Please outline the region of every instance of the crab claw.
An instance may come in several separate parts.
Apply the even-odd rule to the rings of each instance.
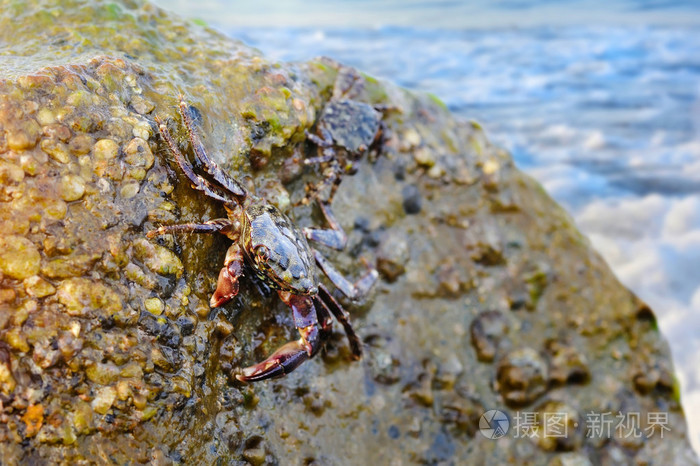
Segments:
[[[313,297],[299,295],[294,295],[288,292],[279,291],[279,296],[292,310],[296,327],[301,337],[297,340],[289,342],[278,349],[269,357],[265,361],[243,369],[241,374],[235,375],[238,380],[244,382],[252,382],[280,376],[288,374],[294,370],[301,364],[315,355],[320,349],[331,333],[331,319],[325,307],[316,308]]]
[[[210,299],[210,307],[215,308],[221,306],[229,301],[238,294],[239,288],[238,278],[243,275],[243,266],[244,260],[239,245],[235,244],[231,246],[227,252],[224,266],[220,271],[217,282],[217,287]]]
[[[234,263],[224,266],[220,271],[217,283],[217,287],[210,299],[210,306],[213,308],[219,307],[229,301],[238,294],[239,288],[238,278],[241,274],[241,268],[239,263]]]
[[[289,342],[278,349],[269,357],[265,361],[243,369],[241,374],[235,375],[239,381],[246,382],[258,381],[288,374],[309,358],[307,348],[308,344],[302,339]]]

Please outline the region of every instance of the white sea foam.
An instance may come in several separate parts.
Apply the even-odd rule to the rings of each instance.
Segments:
[[[700,230],[700,194],[679,198],[669,198],[654,194],[639,198],[599,200],[588,205],[575,216],[583,231],[588,233],[592,242],[611,265],[620,279],[656,310],[660,328],[670,342],[683,391],[683,400],[692,432],[691,437],[695,443],[699,441],[696,420],[692,415],[700,410],[700,340],[697,333],[700,328]]]

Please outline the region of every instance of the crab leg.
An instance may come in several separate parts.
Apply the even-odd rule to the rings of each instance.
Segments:
[[[326,220],[330,227],[330,229],[305,228],[303,231],[307,238],[316,242],[337,250],[343,250],[347,243],[347,236],[337,220],[326,203],[320,202],[318,204],[322,211]]]
[[[319,193],[323,191],[327,186],[331,186],[329,195],[324,202],[331,203],[342,181],[341,173],[344,171],[348,171],[352,168],[351,164],[345,167],[346,169],[341,168],[337,160],[334,159],[329,162],[330,166],[325,174],[325,178],[315,186],[312,189],[313,193],[312,196],[318,199]]]
[[[359,72],[354,68],[342,65],[341,64],[331,98],[337,100],[348,96],[350,92],[356,84],[363,85]]]
[[[312,298],[308,296],[294,295],[288,292],[280,291],[278,293],[283,302],[290,306],[292,310],[296,327],[300,335],[300,339],[286,343],[264,361],[243,369],[241,374],[236,375],[237,379],[243,382],[257,381],[280,376],[290,373],[305,361],[314,356],[323,345],[331,331],[331,318],[325,309],[319,309],[318,314]],[[321,318],[319,322],[319,313]]]
[[[353,283],[348,280],[339,272],[335,269],[332,265],[321,253],[314,249],[313,252],[317,263],[332,282],[339,289],[348,297],[352,299],[358,299],[367,294],[378,278],[378,272],[371,267],[357,282]],[[339,250],[344,249],[347,243],[347,236],[339,223],[326,203],[320,202],[318,204],[326,220],[331,229],[323,229],[305,228],[304,232],[307,238],[324,245]]]
[[[177,146],[172,138],[166,125],[160,118],[156,117],[155,121],[158,124],[160,133],[175,157],[176,162],[192,184],[194,188],[201,191],[208,196],[221,202],[227,205],[235,204],[233,199],[229,198],[219,191],[222,189],[214,186],[204,178],[194,172],[191,166]]]
[[[189,106],[180,94],[179,110],[186,127],[189,139],[196,157],[201,163],[204,169],[212,178],[233,195],[242,198],[247,197],[247,191],[234,179],[227,174],[207,155],[197,131],[195,130]]]
[[[332,161],[335,156],[333,155],[335,154],[325,154],[323,155],[315,157],[311,157],[304,160],[304,164],[307,165],[326,163]]]
[[[347,312],[332,296],[327,289],[323,285],[319,285],[319,301],[321,305],[326,311],[330,311],[342,325],[349,341],[350,347],[354,358],[358,360],[361,358],[362,353],[361,342],[358,336],[355,332],[350,323],[350,318]]]
[[[172,233],[213,233],[220,232],[227,235],[229,230],[234,226],[231,221],[227,219],[216,219],[199,224],[193,223],[170,225],[161,226],[155,230],[150,231],[146,234],[148,238],[153,238],[162,235]]]
[[[340,173],[343,171],[337,163],[338,162],[334,162],[333,167],[334,172],[333,176],[326,177],[326,183],[328,184],[332,183],[331,186],[331,190],[329,194],[328,198],[326,202],[330,203],[333,199],[339,187],[342,180]],[[353,167],[350,163],[349,167]],[[350,168],[346,168],[347,172]]]
[[[307,139],[308,139],[317,145],[319,149],[322,149],[322,155],[305,159],[305,165],[327,163],[331,164],[326,171],[324,179],[317,184],[308,186],[309,191],[300,204],[305,204],[309,203],[311,199],[318,199],[320,192],[331,184],[331,191],[326,202],[330,202],[333,198],[341,180],[339,175],[343,170],[338,163],[336,154],[333,148],[333,138],[330,132],[324,128],[319,128],[321,136],[312,133],[306,132]]]
[[[326,275],[337,288],[350,299],[356,300],[361,298],[367,294],[378,278],[378,273],[375,269],[371,268],[353,284],[340,273],[334,267],[320,252],[313,250],[316,261]]]
[[[331,190],[328,196],[324,202],[330,203],[332,200],[342,179],[339,175],[342,171],[336,160],[330,160],[330,166],[324,172],[324,179],[316,184],[307,184],[307,192],[303,199],[299,203],[299,205],[305,205],[309,203],[314,199],[320,200],[320,195],[327,186],[331,186]]]
[[[242,273],[244,262],[244,258],[239,245],[235,243],[228,249],[225,260],[224,266],[220,271],[217,282],[217,287],[210,300],[210,306],[215,308],[224,304],[237,295],[239,288],[238,280]],[[227,219],[217,219],[200,224],[192,223],[162,226],[147,233],[148,238],[171,233],[191,232],[192,233],[214,233],[218,232],[223,234],[235,241],[238,236],[238,232],[235,227],[234,223]]]
[[[318,130],[322,133],[322,137],[307,131],[305,131],[306,137],[318,146],[325,149],[333,147],[333,138],[331,134],[326,128],[321,128]],[[307,160],[306,163],[314,163]]]

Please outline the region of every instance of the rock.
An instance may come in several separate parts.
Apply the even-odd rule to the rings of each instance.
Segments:
[[[418,164],[429,168],[434,166],[436,162],[434,155],[428,150],[423,148],[419,148],[414,151],[414,159]]]
[[[120,373],[119,368],[111,362],[106,363],[97,363],[88,367],[85,372],[89,380],[94,382],[99,385],[108,385],[116,381]]]
[[[112,406],[116,398],[116,392],[115,388],[111,387],[105,387],[98,390],[95,397],[92,402],[92,406],[95,412],[99,414],[106,414],[107,412]]]
[[[65,164],[69,163],[71,159],[68,147],[65,143],[60,141],[56,138],[46,138],[41,140],[41,148],[44,152],[57,161]]]
[[[480,313],[472,322],[470,328],[471,342],[477,354],[477,358],[481,361],[486,362],[491,362],[495,357],[499,342],[509,330],[508,324],[505,316],[499,311],[492,310]]]
[[[0,181],[3,185],[16,184],[20,183],[24,178],[24,171],[21,167],[9,162],[0,161]]]
[[[387,339],[375,336],[367,340],[367,348],[371,350],[368,355],[368,364],[373,378],[377,383],[391,385],[401,380],[400,361],[398,357],[390,352]]]
[[[0,10],[0,39],[4,53],[22,60],[0,60],[0,458],[9,464],[135,462],[296,464],[321,463],[395,464],[527,461],[541,465],[558,459],[562,464],[617,460],[687,464],[696,461],[687,441],[685,423],[667,349],[654,323],[653,314],[618,281],[561,210],[536,183],[516,169],[507,153],[491,145],[479,125],[457,121],[433,98],[403,91],[323,58],[299,64],[271,63],[257,52],[210,29],[177,18],[143,1],[40,1],[12,2]],[[363,360],[353,361],[339,324],[324,351],[284,378],[244,386],[233,379],[235,372],[271,353],[282,342],[299,338],[289,309],[247,269],[235,300],[214,310],[208,304],[230,240],[220,235],[167,235],[150,241],[145,234],[163,224],[206,221],[227,215],[223,207],[190,187],[157,135],[155,116],[167,122],[186,157],[191,155],[176,108],[180,91],[190,103],[206,149],[222,168],[258,194],[286,209],[300,228],[320,224],[319,209],[296,205],[306,186],[319,183],[325,173],[303,162],[319,153],[307,139],[338,88],[350,86],[335,122],[363,114],[363,134],[335,132],[336,144],[358,149],[332,203],[333,213],[349,234],[349,250],[328,253],[328,259],[350,278],[367,271],[359,256],[382,269],[382,278],[366,303],[343,302],[365,346]],[[483,409],[501,409],[513,420],[517,411],[558,407],[533,404],[543,397],[570,412],[580,406],[580,414],[616,409],[666,412],[671,432],[633,442],[576,437],[575,441],[539,441],[509,435],[496,443],[479,437],[478,422]],[[380,117],[383,136],[363,151]],[[373,116],[375,105],[393,110]]]
[[[39,404],[40,405],[31,405],[27,407],[22,419],[25,425],[25,437],[34,437],[38,433],[42,426],[44,418],[44,410],[43,406]]]
[[[127,163],[136,167],[142,167],[147,170],[152,167],[154,160],[154,156],[145,140],[138,138],[133,138],[126,146],[124,150],[125,160]]]
[[[37,122],[31,119],[29,119],[18,123],[11,131],[7,133],[6,138],[7,145],[9,149],[19,151],[33,148],[36,144],[40,132],[40,128]]]
[[[99,283],[83,278],[70,278],[62,282],[57,291],[58,302],[64,306],[67,313],[73,316],[82,316],[92,311],[103,311],[110,315],[121,309],[120,297],[116,293],[103,283]]]
[[[65,126],[60,124],[47,122],[42,131],[43,136],[50,138],[55,138],[60,140],[65,143],[70,139],[71,133],[69,129]],[[45,107],[42,110],[49,112],[51,111]]]
[[[582,445],[583,441],[585,425],[576,409],[566,403],[558,401],[550,400],[542,404],[534,411],[537,415],[537,421],[534,427],[536,434],[534,438],[539,447],[547,451],[570,451],[577,450]]]
[[[479,424],[479,420],[484,413],[484,407],[477,402],[452,393],[441,400],[440,412],[439,414],[441,422],[449,426],[458,432],[465,433],[471,436],[476,434]]]
[[[405,273],[405,267],[410,257],[409,247],[405,237],[401,234],[394,232],[388,232],[381,241],[377,251],[377,268],[387,281],[392,282]]]
[[[538,352],[530,348],[522,348],[511,351],[499,361],[496,371],[496,388],[502,395],[506,403],[512,406],[524,406],[534,401],[546,391],[548,386],[548,370],[547,363]]]
[[[36,275],[39,270],[41,257],[36,246],[30,240],[23,237],[11,235],[12,236],[0,237],[0,272],[11,278],[22,280]]]
[[[132,98],[130,103],[136,112],[142,115],[150,112],[156,107],[153,103],[145,99],[139,95],[134,95]]]
[[[123,199],[130,199],[135,197],[138,193],[140,188],[140,184],[136,181],[129,181],[122,185],[122,187],[120,190],[120,194]]]
[[[158,297],[152,297],[154,298],[149,298],[145,300],[144,305],[145,309],[152,314],[157,315],[163,314],[164,307],[164,303]]]
[[[16,382],[12,374],[11,362],[9,353],[10,349],[4,344],[0,344],[0,390],[4,395],[8,395],[12,393],[16,385]]]
[[[102,161],[114,159],[118,153],[118,145],[114,140],[110,139],[99,139],[94,145],[92,149],[92,153],[94,161]]]
[[[41,298],[54,294],[56,290],[54,286],[50,283],[38,276],[34,276],[26,279],[24,281],[25,290],[27,294],[34,297]]]
[[[585,355],[572,346],[556,341],[552,341],[547,344],[547,349],[550,356],[550,379],[557,383],[586,383],[590,378],[590,373]]]
[[[61,179],[61,188],[60,186],[61,198],[65,201],[75,201],[81,198],[85,192],[85,183],[81,177],[77,175],[68,174]]]
[[[406,185],[402,190],[404,211],[408,214],[417,214],[421,211],[422,207],[422,196],[419,190],[413,185]]]
[[[182,274],[183,266],[179,258],[167,249],[161,246],[152,244],[143,237],[134,242],[134,250],[135,256],[145,264],[151,271],[160,275],[174,275],[178,277]]]
[[[251,464],[255,466],[258,466],[264,463],[266,459],[266,454],[263,448],[258,447],[256,448],[248,448],[243,451],[243,458]]]
[[[78,134],[70,141],[69,146],[69,150],[73,155],[78,156],[86,154],[90,152],[93,147],[94,139],[90,136],[86,134]]]
[[[566,453],[555,456],[548,464],[550,466],[592,466],[593,463],[585,456],[581,454],[575,453]]]

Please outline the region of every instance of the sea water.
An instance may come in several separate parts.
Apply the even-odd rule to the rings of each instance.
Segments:
[[[179,9],[185,15],[202,17],[224,32],[260,49],[268,58],[286,61],[303,61],[322,54],[404,87],[436,94],[460,118],[479,120],[492,140],[510,151],[519,167],[537,179],[555,199],[565,207],[624,284],[649,303],[658,317],[659,327],[671,345],[694,448],[700,452],[700,26],[700,1],[660,0],[572,0],[560,2],[517,0],[458,2],[367,2],[360,0],[333,3],[330,9],[318,0],[303,3],[295,1],[277,6],[266,0],[230,7],[208,0],[196,11],[177,1],[164,6]]]

